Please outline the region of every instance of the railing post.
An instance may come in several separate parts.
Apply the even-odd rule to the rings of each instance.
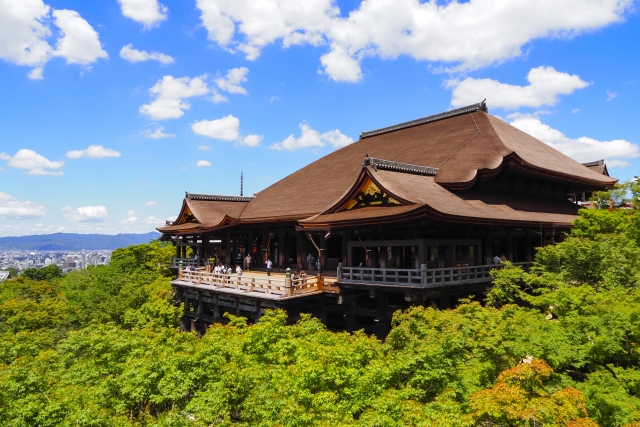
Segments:
[[[340,282],[342,279],[342,263],[339,263],[337,269],[337,277]]]
[[[425,264],[421,264],[421,282],[422,286],[426,286],[427,284],[427,265]]]
[[[287,267],[286,271],[285,282],[285,295],[289,297],[293,295],[292,283],[291,274],[291,269]]]
[[[319,270],[317,277],[317,289],[319,290],[323,290],[324,288],[324,279],[322,270]]]

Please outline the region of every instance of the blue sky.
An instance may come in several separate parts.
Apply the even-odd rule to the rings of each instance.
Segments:
[[[184,192],[239,195],[239,175],[243,170],[245,194],[255,193],[320,157],[357,139],[360,132],[430,115],[487,98],[489,111],[582,162],[606,158],[611,174],[626,181],[640,170],[640,47],[640,20],[634,0],[472,0],[467,2],[400,0],[335,1],[325,0],[94,0],[0,0],[0,236],[57,232],[109,233],[150,231],[178,213]]]

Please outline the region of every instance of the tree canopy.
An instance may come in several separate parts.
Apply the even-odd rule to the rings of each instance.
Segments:
[[[296,324],[288,325],[283,311],[268,311],[256,325],[248,325],[244,319],[228,315],[228,325],[214,324],[202,338],[178,330],[181,309],[175,304],[168,265],[173,248],[157,241],[114,251],[111,264],[65,274],[14,278],[0,286],[0,426],[432,426],[633,426],[640,421],[640,223],[634,210],[588,210],[582,210],[573,230],[562,243],[539,249],[530,272],[511,265],[494,272],[494,282],[483,301],[468,300],[450,311],[418,306],[394,314],[392,331],[384,341],[357,331],[353,334],[329,332],[319,320],[304,314]]]

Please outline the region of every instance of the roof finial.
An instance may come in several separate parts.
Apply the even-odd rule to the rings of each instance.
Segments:
[[[240,195],[242,198],[243,194],[243,173],[241,170],[241,174],[240,191]]]

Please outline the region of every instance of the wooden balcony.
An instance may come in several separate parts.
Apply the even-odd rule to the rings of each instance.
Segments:
[[[170,268],[177,269],[190,267],[197,268],[206,266],[207,261],[203,259],[199,259],[195,260],[190,258],[180,258],[172,257],[171,259]]]
[[[185,269],[180,270],[177,279],[172,282],[174,285],[185,286],[207,290],[214,290],[218,293],[248,297],[256,297],[261,299],[280,300],[294,298],[327,292],[339,293],[339,288],[332,283],[325,280],[323,276],[310,276],[305,279],[297,279],[268,276],[238,276],[234,273],[230,275],[226,274],[217,274],[206,271],[203,267],[195,270]]]
[[[423,264],[421,269],[392,269],[357,267],[338,267],[338,283],[352,283],[391,286],[427,288],[431,288],[455,285],[489,282],[493,279],[490,274],[491,270],[502,268],[504,265],[485,265],[430,269]],[[522,262],[512,264],[528,269],[532,263]]]

